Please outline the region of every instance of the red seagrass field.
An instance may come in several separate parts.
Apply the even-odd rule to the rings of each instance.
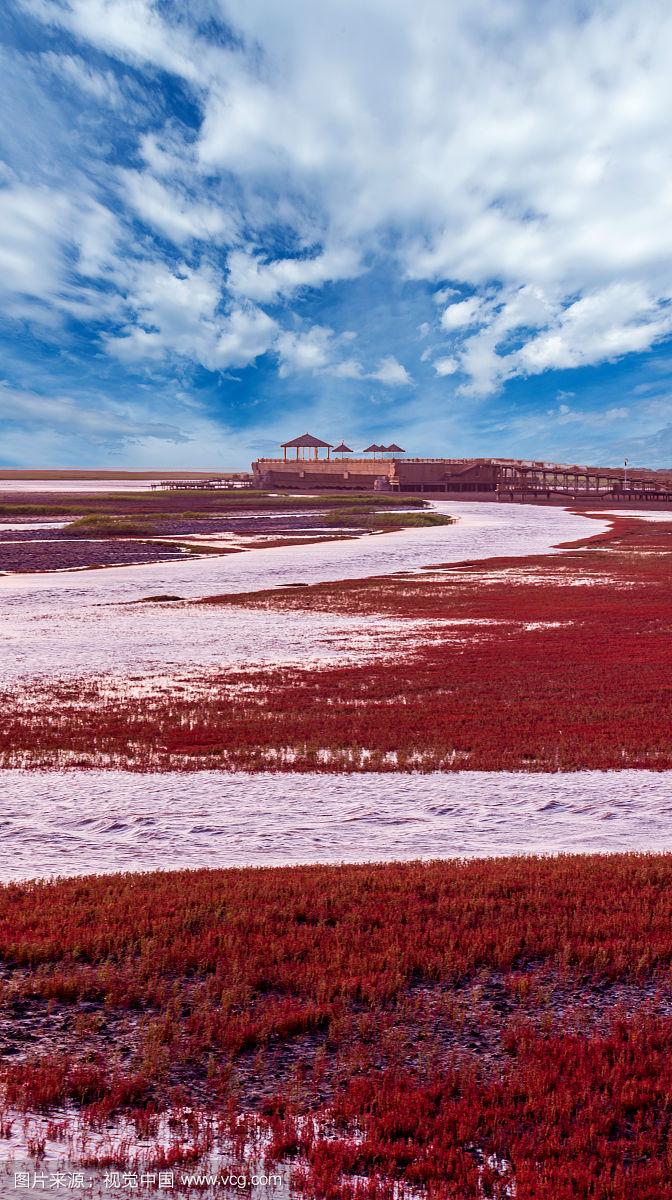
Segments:
[[[402,1196],[444,1200],[664,1200],[672,1195],[672,864],[667,853],[623,853],[251,869],[143,872],[10,883],[0,889],[0,1132],[36,1165],[56,1154],[99,1172],[115,1168],[186,1172],[223,1160],[282,1172],[284,1194],[314,1200],[388,1200]],[[549,773],[669,771],[671,764],[672,517],[658,511],[655,521],[625,514],[582,523],[583,537],[552,554],[472,559],[359,579],[186,598],[147,596],[114,608],[115,620],[137,611],[192,614],[265,613],[274,623],[321,614],[394,623],[394,651],[362,660],[237,665],[210,670],[203,687],[142,692],[94,671],[15,682],[3,688],[0,757],[4,768],[67,770],[84,797],[88,772],[112,768],[135,774],[181,772],[197,787],[201,770],[293,773],[348,777],[353,790],[362,774],[402,779],[409,774],[524,771],[545,780]],[[128,544],[131,562],[163,557],[239,554],[332,536],[392,541],[403,520],[393,512],[372,531],[370,505],[314,504],[309,518],[288,504],[279,523],[276,498],[248,500],[232,547],[233,500],[210,501],[200,515],[106,499],[83,518],[53,496],[39,515],[25,513],[14,517],[75,521],[65,544],[44,528],[45,555],[81,543],[100,565],[117,562],[114,548]],[[205,1182],[183,1185],[183,1194],[209,1194]],[[24,572],[54,568],[26,558]]]
[[[265,1163],[290,1165],[293,1194],[314,1197],[391,1197],[397,1188],[438,1197],[669,1197],[672,1114],[670,1055],[672,1048],[672,865],[667,855],[619,855],[347,867],[217,871],[90,878],[5,888],[0,897],[0,944],[4,966],[2,1041],[4,1102],[10,1111],[78,1111],[80,1122],[95,1129],[125,1114],[140,1138],[156,1127],[162,1111],[172,1112],[171,1138],[153,1151],[153,1162],[181,1166],[209,1153],[217,1137],[228,1137],[243,1162],[263,1129]]]

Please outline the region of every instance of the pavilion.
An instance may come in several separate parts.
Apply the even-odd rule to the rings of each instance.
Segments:
[[[284,454],[284,460],[287,461],[287,453],[288,449],[296,449],[296,458],[310,458],[310,450],[314,451],[313,457],[316,461],[319,457],[319,450],[323,448],[327,450],[327,459],[329,461],[332,445],[308,433],[306,433],[286,443],[281,444]]]

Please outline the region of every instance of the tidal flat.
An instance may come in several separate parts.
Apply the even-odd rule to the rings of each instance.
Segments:
[[[671,1023],[669,894],[672,835],[670,654],[672,515],[455,502],[432,507],[454,523],[371,528],[372,504],[344,518],[342,499],[317,507],[314,497],[209,498],[198,518],[170,511],[167,496],[47,493],[5,496],[0,544],[19,566],[0,577],[2,844],[0,848],[0,1120],[6,1164],[85,1166],[102,1195],[126,1194],[103,1174],[238,1167],[251,1194],[326,1200],[590,1198],[598,1185],[614,1200],[672,1196],[668,1169]],[[162,561],[111,562],[124,548]],[[276,1182],[253,1189],[259,1172],[277,1172]],[[68,555],[80,553],[85,570],[64,567]]]

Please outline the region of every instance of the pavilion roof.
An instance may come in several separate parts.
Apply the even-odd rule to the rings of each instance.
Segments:
[[[361,452],[363,453],[376,452],[380,452],[385,448],[380,445],[372,444]]]
[[[381,448],[387,452],[405,453],[405,450],[396,444],[393,443],[385,447]]]
[[[353,453],[353,450],[342,442],[342,443],[337,446],[333,448],[335,452],[345,453],[345,452],[349,453]]]
[[[332,448],[330,444],[308,433],[306,433],[288,442],[281,444],[281,448],[309,447],[314,448]]]

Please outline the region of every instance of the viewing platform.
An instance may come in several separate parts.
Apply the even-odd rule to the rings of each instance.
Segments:
[[[397,443],[381,444],[375,443],[356,453],[343,442],[335,446],[309,433],[281,445],[283,457],[260,457],[252,465],[254,487],[311,491],[375,491],[522,502],[529,500],[565,501],[606,500],[620,503],[641,502],[672,504],[672,472],[630,471],[626,468],[600,467],[495,457],[484,458],[410,457]]]

